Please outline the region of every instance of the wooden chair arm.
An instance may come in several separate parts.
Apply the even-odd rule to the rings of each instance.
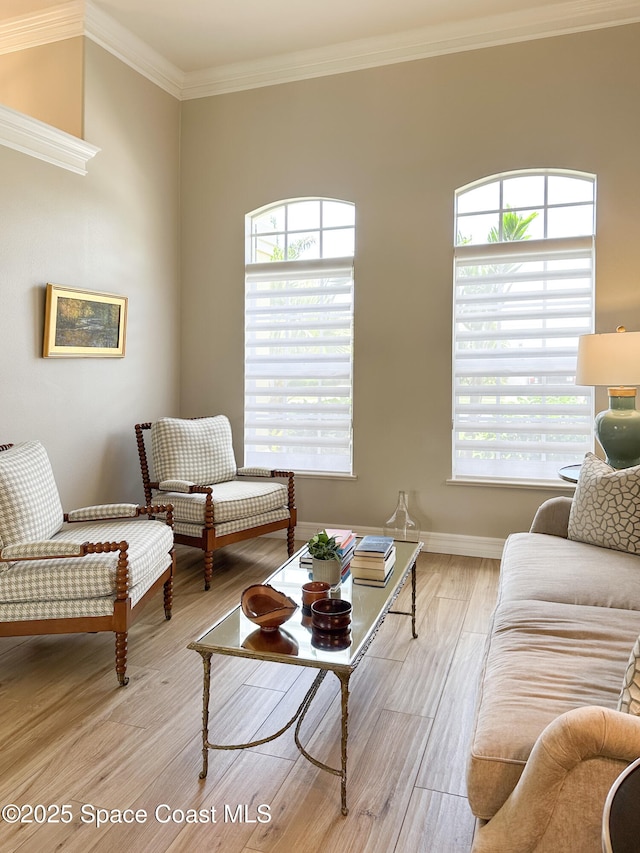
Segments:
[[[173,528],[173,504],[162,504],[146,506],[141,506],[133,504],[106,504],[82,508],[65,513],[63,517],[65,522],[72,523],[138,518],[142,515],[150,516],[161,513],[167,513],[167,524]]]
[[[77,509],[64,514],[64,520],[69,523],[117,519],[132,518],[138,517],[140,508],[137,504],[125,503],[118,504],[106,504],[90,506]]]
[[[287,507],[291,512],[295,507],[295,486],[294,482],[295,472],[276,469],[256,468],[246,467],[238,469],[237,474],[238,477],[257,477],[280,478],[284,478],[288,479],[288,494]]]
[[[164,504],[152,505],[144,507],[138,507],[139,515],[146,515],[152,518],[157,514],[166,514],[165,523],[173,529],[174,524],[173,517],[173,505],[169,503],[170,504]]]
[[[27,561],[82,557],[92,554],[116,552],[120,551],[116,573],[116,598],[125,600],[128,596],[129,575],[128,570],[128,543],[124,540],[120,542],[87,542],[80,544],[73,542],[52,541],[47,540],[42,542],[17,544],[5,547],[0,554],[0,560],[13,563]],[[39,547],[44,553],[37,553]],[[58,553],[58,548],[66,552]]]
[[[6,546],[0,552],[0,560],[8,562],[19,562],[23,561],[68,558],[81,557],[88,553],[86,547],[89,543],[81,543],[63,540],[44,540],[40,541],[13,544]]]
[[[295,476],[294,472],[278,470],[274,470],[271,477],[288,478],[288,500],[287,504],[290,511],[295,510],[295,485],[294,480]]]

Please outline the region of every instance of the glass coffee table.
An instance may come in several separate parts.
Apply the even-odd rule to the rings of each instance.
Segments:
[[[396,561],[386,587],[377,587],[354,584],[350,574],[331,595],[352,601],[352,620],[348,646],[341,648],[323,648],[312,637],[310,618],[303,613],[301,605],[301,586],[310,579],[308,568],[300,568],[300,559],[306,552],[305,545],[264,582],[290,597],[301,606],[276,634],[260,631],[243,613],[239,604],[187,647],[201,654],[204,668],[202,747],[203,762],[200,778],[207,776],[209,750],[247,748],[260,745],[279,737],[295,723],[295,743],[302,755],[314,765],[341,778],[341,807],[343,816],[348,814],[346,794],[349,680],[388,613],[395,613],[411,617],[412,638],[416,638],[416,562],[422,544],[396,541]],[[209,709],[211,678],[211,658],[213,654],[226,655],[314,668],[320,670],[295,714],[281,729],[269,736],[252,742],[240,744],[211,744],[208,739]],[[342,725],[341,744],[341,768],[333,768],[310,755],[298,738],[305,715],[329,670],[340,680]],[[407,611],[392,610],[393,605],[404,583],[411,574],[411,609]]]

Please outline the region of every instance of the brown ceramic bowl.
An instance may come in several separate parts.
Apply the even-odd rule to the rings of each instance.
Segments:
[[[327,650],[336,651],[345,649],[349,647],[351,643],[351,633],[349,629],[336,631],[321,631],[312,627],[311,638],[311,645],[316,648]]]
[[[328,582],[322,581],[311,581],[306,583],[302,587],[302,603],[304,607],[310,608],[312,603],[325,598],[329,598],[331,586]]]
[[[261,629],[257,629],[248,635],[242,643],[242,647],[249,650],[263,652],[275,653],[284,655],[297,656],[299,649],[299,645],[295,638],[283,629],[279,629],[268,631]]]
[[[249,587],[244,590],[241,597],[241,605],[244,615],[263,630],[268,631],[275,630],[290,618],[296,610],[298,605],[290,598],[267,584],[257,584]]]
[[[350,627],[352,607],[351,602],[342,599],[328,598],[314,602],[311,606],[312,623],[313,628],[323,631],[345,631]]]

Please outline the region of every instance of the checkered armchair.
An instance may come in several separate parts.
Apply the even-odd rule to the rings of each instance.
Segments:
[[[64,633],[111,631],[115,633],[116,672],[120,685],[126,685],[127,639],[129,628],[145,604],[162,585],[166,620],[171,618],[174,553],[171,506],[167,505],[141,507],[127,503],[87,507],[64,514],[48,456],[40,441],[29,441],[18,445],[0,445],[0,637]],[[139,518],[164,512],[167,522]]]
[[[296,519],[293,472],[256,468],[237,468],[233,450],[231,426],[226,415],[212,417],[181,419],[164,417],[153,423],[138,424],[135,428],[146,502],[172,503],[174,510],[175,542],[199,548],[204,551],[204,589],[209,589],[212,577],[214,551],[226,545],[286,528],[288,553],[293,554]],[[145,439],[146,430],[150,430],[150,444],[153,479],[150,470]],[[279,478],[287,479],[287,485],[273,481]]]

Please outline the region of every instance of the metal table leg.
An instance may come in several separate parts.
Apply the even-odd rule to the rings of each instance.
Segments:
[[[202,769],[199,775],[200,780],[206,778],[208,770],[208,756],[209,752],[208,745],[208,728],[209,710],[210,688],[211,658],[213,653],[200,651],[202,657],[204,669],[203,692],[203,698],[202,733],[203,743],[202,752],[203,764]]]
[[[416,561],[414,561],[411,570],[411,593],[412,597],[411,610],[412,632],[412,636],[415,640],[418,636],[416,630]]]
[[[341,811],[344,816],[348,815],[347,798],[347,755],[348,733],[348,709],[349,687],[350,672],[341,672],[336,674],[340,680],[341,688],[341,753]]]

